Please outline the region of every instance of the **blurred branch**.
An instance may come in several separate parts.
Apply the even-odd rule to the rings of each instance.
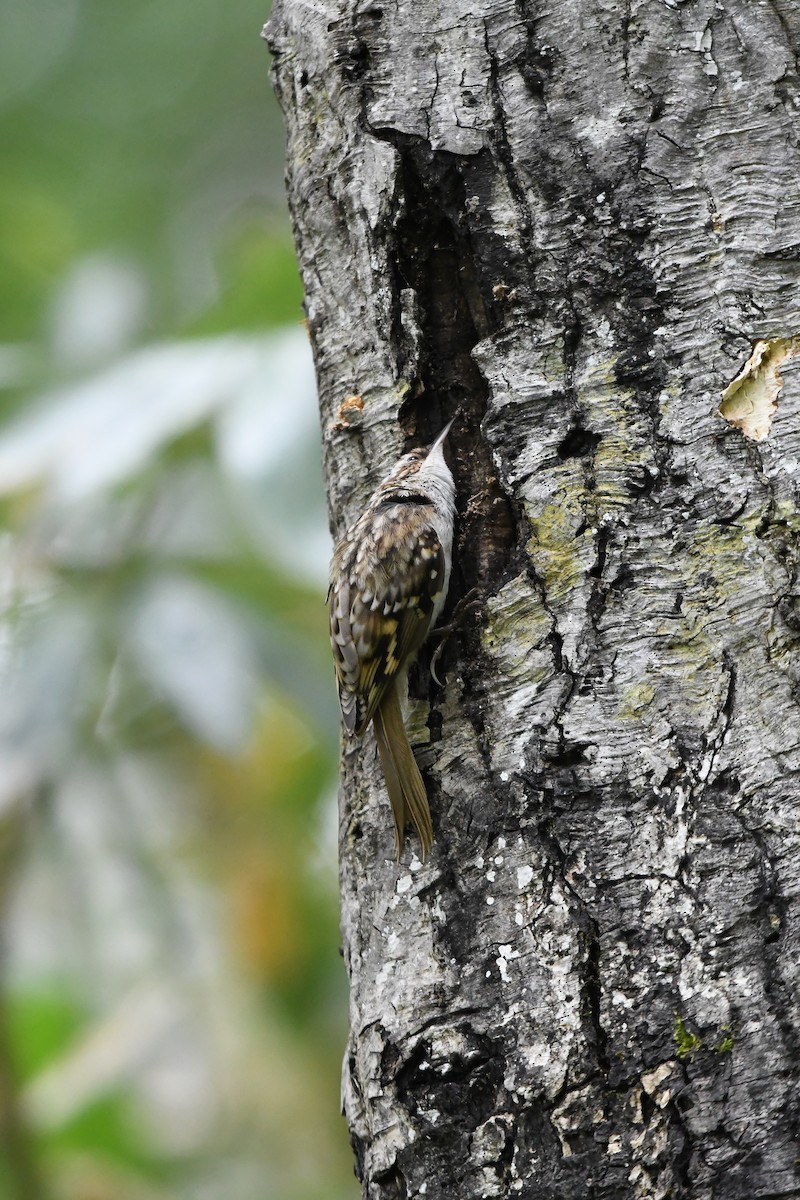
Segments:
[[[11,1046],[8,1037],[8,1024],[4,996],[0,990],[0,1157],[6,1165],[0,1177],[2,1183],[4,1174],[10,1200],[44,1200],[46,1194],[36,1160],[34,1139],[27,1124],[20,1101],[20,1095]]]
[[[38,1168],[34,1139],[23,1110],[17,1070],[9,1037],[9,1022],[5,999],[4,959],[0,956],[0,1165],[0,1195],[9,1200],[44,1200],[46,1193]],[[26,806],[11,803],[0,816],[0,921],[5,917],[8,895],[24,831]]]

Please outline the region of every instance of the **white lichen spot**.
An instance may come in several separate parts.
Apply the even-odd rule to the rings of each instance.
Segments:
[[[630,1109],[632,1122],[639,1125],[643,1124],[642,1091],[641,1087],[634,1087],[630,1093],[626,1102],[626,1107]]]
[[[491,896],[487,896],[486,898],[486,902],[488,906],[494,905],[495,901],[495,898]]]
[[[499,866],[503,864],[505,858],[501,855],[497,855],[494,859],[494,863]]]
[[[517,925],[522,926],[524,920],[523,915],[518,909],[515,913],[515,921]]]
[[[502,836],[498,838],[498,848],[502,850],[507,847],[507,843],[506,838]]]
[[[479,856],[476,860],[476,867],[481,870],[484,864],[484,860],[483,856]]]
[[[410,874],[402,875],[397,881],[396,886],[396,892],[399,894],[403,894],[409,890],[412,885],[413,880]]]
[[[741,371],[723,392],[718,414],[752,440],[761,441],[769,436],[772,419],[783,384],[780,368],[783,363],[800,353],[800,336],[788,338],[779,337],[757,341],[750,356]]]
[[[505,982],[509,982],[508,963],[511,961],[520,957],[519,952],[514,949],[512,945],[508,944],[503,944],[498,947],[498,955],[496,962],[501,978]]]
[[[521,890],[528,886],[531,882],[534,874],[533,867],[527,864],[517,868],[517,876],[518,888]]]
[[[509,782],[509,773],[505,770],[500,773],[500,778],[502,782]]]
[[[641,1076],[642,1087],[647,1094],[651,1096],[655,1093],[660,1084],[672,1074],[674,1063],[670,1062],[665,1062],[653,1070],[645,1073]]]
[[[496,879],[496,872],[493,870],[488,870],[485,877],[489,882],[494,882]]]

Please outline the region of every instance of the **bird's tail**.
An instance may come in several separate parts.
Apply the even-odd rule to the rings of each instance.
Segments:
[[[394,818],[397,861],[403,850],[406,820],[410,818],[420,838],[422,860],[426,857],[433,840],[431,817],[426,791],[405,730],[396,683],[391,683],[374,714],[373,721],[380,758]]]

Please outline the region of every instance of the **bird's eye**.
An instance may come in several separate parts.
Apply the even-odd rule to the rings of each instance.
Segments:
[[[420,461],[420,456],[415,453],[410,453],[407,457],[408,461],[411,463]]]

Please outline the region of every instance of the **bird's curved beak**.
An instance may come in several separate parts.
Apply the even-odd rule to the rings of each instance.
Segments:
[[[455,420],[455,416],[448,423],[436,438],[429,448],[426,457],[430,457],[434,453],[441,448]]]

